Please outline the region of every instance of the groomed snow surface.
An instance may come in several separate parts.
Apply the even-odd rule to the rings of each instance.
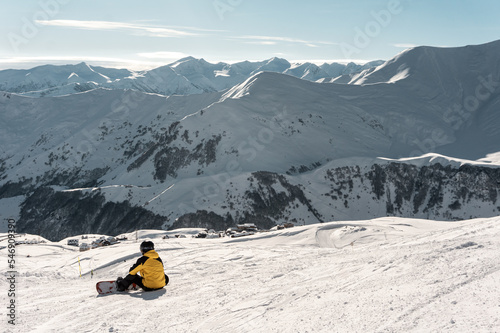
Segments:
[[[17,245],[16,250],[16,327],[7,324],[7,277],[1,278],[2,327],[13,332],[426,332],[500,332],[500,217],[456,222],[443,222],[396,218],[383,218],[366,221],[335,222],[297,227],[239,238],[194,239],[190,236],[197,230],[159,231],[141,231],[128,235],[128,240],[115,245],[83,252],[62,242],[33,245]],[[109,280],[124,275],[139,256],[139,243],[145,239],[153,240],[172,282],[165,289],[152,292],[137,291],[110,295],[97,295],[94,284],[100,280]],[[3,272],[7,271],[6,240],[0,242]],[[173,238],[174,234],[188,233],[187,238]],[[83,272],[80,278],[78,258]],[[167,233],[171,238],[161,239]]]

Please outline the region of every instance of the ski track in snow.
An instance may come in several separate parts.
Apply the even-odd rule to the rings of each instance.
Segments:
[[[500,328],[500,256],[500,217],[456,222],[442,222],[395,218],[383,218],[374,220],[318,224],[234,239],[161,238],[161,231],[151,238],[164,262],[171,282],[164,290],[150,292],[137,291],[111,295],[97,295],[94,283],[124,275],[139,256],[139,241],[129,240],[113,246],[82,252],[61,242],[35,245],[19,245],[16,249],[16,269],[18,273],[16,284],[17,326],[7,325],[4,309],[2,326],[9,332],[365,332],[498,332]],[[2,257],[7,258],[4,241],[0,244]],[[0,288],[8,291],[6,278],[2,278]],[[2,304],[9,304],[5,291],[2,295]],[[78,258],[83,270],[79,278]]]

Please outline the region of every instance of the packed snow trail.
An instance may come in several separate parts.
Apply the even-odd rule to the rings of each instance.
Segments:
[[[233,239],[162,238],[163,235],[184,232],[139,231],[137,243],[132,233],[129,241],[80,253],[63,242],[34,245],[20,245],[16,248],[18,261],[17,304],[17,323],[15,327],[8,325],[4,316],[3,327],[13,332],[178,332],[429,332],[494,332],[500,330],[500,256],[500,218],[480,219],[458,222],[442,222],[395,218],[384,218],[375,220],[318,224]],[[134,292],[98,296],[94,288],[97,281],[123,276],[139,256],[139,241],[147,238],[153,240],[166,268],[170,283],[165,289],[153,292]],[[0,253],[6,259],[6,250],[2,242]],[[6,280],[2,279],[0,288],[7,290]],[[2,302],[7,305],[6,293],[2,293]],[[78,257],[83,275],[79,277]]]

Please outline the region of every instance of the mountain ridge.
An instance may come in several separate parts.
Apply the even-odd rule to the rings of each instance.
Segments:
[[[152,92],[104,88],[58,97],[33,98],[9,93],[0,93],[0,138],[4,144],[0,158],[0,206],[16,204],[20,230],[28,231],[38,225],[48,238],[62,237],[75,230],[95,227],[108,232],[106,225],[115,226],[123,233],[134,225],[141,226],[141,216],[147,216],[163,228],[190,224],[222,227],[240,223],[255,223],[264,228],[291,220],[297,223],[315,223],[337,219],[361,219],[388,215],[449,220],[498,215],[499,176],[497,162],[473,161],[500,151],[500,130],[495,126],[500,102],[498,55],[486,54],[479,64],[475,56],[484,50],[471,48],[448,49],[445,56],[426,58],[428,52],[409,50],[387,62],[381,80],[366,71],[367,84],[319,83],[298,78],[285,73],[257,72],[227,90],[195,94],[166,96]],[[402,63],[418,73],[418,63],[433,62],[441,69],[435,73],[440,80],[426,79],[426,75],[399,75]],[[81,211],[82,201],[90,209],[75,220],[74,210]],[[161,69],[177,78],[179,74],[167,67]],[[467,101],[475,101],[474,110],[469,111]],[[118,208],[131,214],[118,215]]]
[[[277,58],[254,62],[247,61],[230,64],[221,62],[214,64],[192,57],[185,57],[169,64],[145,71],[132,71],[125,69],[116,69],[90,65],[84,62],[74,65],[45,65],[23,70],[0,70],[0,90],[35,97],[58,96],[101,87],[116,89],[129,89],[166,95],[181,94],[193,94],[226,90],[260,71],[270,71],[285,72],[291,69],[292,64],[285,59]],[[381,63],[381,61],[375,61],[362,65],[351,63],[345,65],[336,63],[326,64],[319,66],[309,63],[299,64],[305,69],[302,71],[295,69],[291,72],[294,76],[314,81],[353,72]],[[310,73],[309,67],[317,68],[315,73]],[[73,84],[73,90],[63,88]]]

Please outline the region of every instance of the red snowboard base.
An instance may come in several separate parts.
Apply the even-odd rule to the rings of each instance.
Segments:
[[[99,294],[105,294],[120,293],[117,289],[117,285],[115,281],[101,281],[96,283],[96,289]],[[129,286],[129,288],[125,291],[133,290],[137,290],[140,288],[134,283]]]

